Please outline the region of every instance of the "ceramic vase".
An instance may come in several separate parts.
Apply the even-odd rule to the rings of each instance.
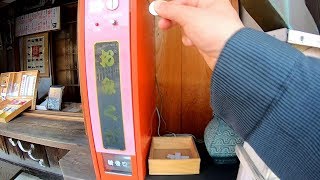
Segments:
[[[243,141],[235,132],[235,131],[226,124],[223,119],[219,118],[216,115],[209,123],[206,128],[205,130],[204,139],[205,144],[209,154],[213,159],[216,164],[233,164],[238,162],[238,160],[235,151],[235,145],[243,143]]]

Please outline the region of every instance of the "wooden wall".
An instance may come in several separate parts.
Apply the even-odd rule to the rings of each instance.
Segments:
[[[163,31],[159,29],[155,23],[156,56],[156,74],[159,87],[159,91],[157,99],[157,105],[166,123],[161,122],[161,134],[170,132],[179,133],[190,133],[194,135],[198,138],[202,138],[205,127],[211,119],[213,114],[210,105],[210,80],[212,72],[207,65],[197,50],[193,47],[185,47],[181,40],[181,29],[176,27],[168,31]],[[231,0],[233,6],[238,10],[239,8],[238,0]]]
[[[0,9],[0,73],[19,70],[19,58],[17,49],[17,45],[15,39],[14,31],[15,13],[14,8],[14,3],[1,8]]]
[[[53,54],[52,58],[53,66],[54,81],[54,85],[61,85],[65,86],[63,98],[63,102],[81,102],[80,91],[80,86],[78,78],[78,66],[77,43],[77,3],[69,3],[71,4],[61,5],[61,30],[59,31],[52,32],[52,50]]]

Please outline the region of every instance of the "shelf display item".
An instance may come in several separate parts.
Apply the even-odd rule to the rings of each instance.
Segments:
[[[1,90],[0,111],[0,122],[8,122],[14,118],[27,109],[30,108],[33,110],[35,109],[37,92],[37,89],[39,81],[39,71],[36,70],[32,71],[24,71],[18,72],[4,73],[0,75]]]
[[[51,86],[49,92],[48,100],[47,105],[47,109],[50,110],[55,110],[59,111],[61,110],[62,98],[64,87],[65,86]]]
[[[153,137],[149,154],[148,165],[150,175],[183,175],[200,174],[200,162],[201,160],[196,146],[192,136],[188,136],[184,137]]]
[[[6,94],[8,88],[9,80],[9,73],[2,73],[0,76],[0,93],[1,99],[0,97],[0,102],[4,100],[5,100]]]

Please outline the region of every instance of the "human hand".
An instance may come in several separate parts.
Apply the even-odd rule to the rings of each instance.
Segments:
[[[230,37],[239,30],[244,27],[238,15],[238,14],[232,6],[229,0],[179,0],[165,1],[159,0],[155,2],[155,10],[161,18],[158,24],[159,28],[166,30],[177,24],[181,26],[184,32],[182,39],[184,45],[189,46],[195,45],[204,58],[209,67],[213,70],[223,48]]]

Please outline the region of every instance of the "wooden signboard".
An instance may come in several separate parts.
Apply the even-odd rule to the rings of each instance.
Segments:
[[[48,9],[47,9],[20,16],[16,18],[16,29],[15,33],[17,37],[31,34],[43,32],[48,31],[57,30],[61,29],[60,16],[60,7],[56,7]]]
[[[26,71],[16,72],[1,74],[0,78],[1,86],[1,95],[2,97],[0,103],[0,122],[8,122],[14,118],[28,108],[31,107],[32,110],[34,110],[36,105],[37,88],[39,83],[39,71],[36,70],[32,71]]]

